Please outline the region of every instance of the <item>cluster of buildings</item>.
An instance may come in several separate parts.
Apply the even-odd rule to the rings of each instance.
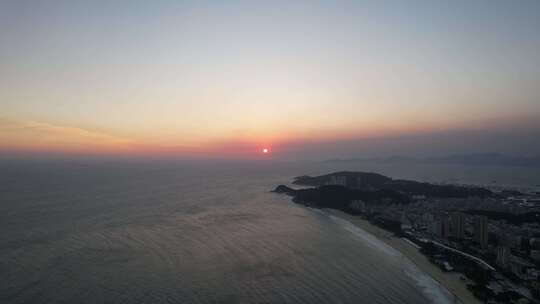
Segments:
[[[383,223],[386,227],[392,227],[420,245],[429,243],[431,248],[437,248],[431,252],[432,261],[446,271],[459,270],[466,272],[462,265],[477,265],[481,271],[487,274],[486,281],[482,282],[481,293],[485,296],[484,300],[490,298],[493,303],[508,303],[505,299],[498,302],[492,299],[503,299],[510,294],[534,302],[540,297],[540,224],[540,203],[534,204],[538,199],[538,193],[521,197],[479,198],[427,198],[423,196],[414,196],[414,203],[386,205],[353,201],[350,206],[352,210],[363,214],[375,223]],[[539,217],[537,221],[522,222],[508,221],[503,215],[533,214],[538,211]],[[493,213],[501,218],[494,218]]]
[[[488,248],[489,233],[488,226],[488,216],[480,215],[469,217],[465,214],[461,212],[452,212],[450,213],[438,213],[437,218],[431,213],[423,213],[422,218],[421,226],[416,226],[431,235],[441,239],[446,239],[453,238],[456,240],[463,241],[469,238],[479,249],[484,250]]]

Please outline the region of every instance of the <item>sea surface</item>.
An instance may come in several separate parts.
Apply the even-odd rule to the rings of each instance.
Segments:
[[[349,163],[345,164],[260,161],[174,161],[5,161],[0,161],[0,303],[419,303],[453,303],[453,297],[399,253],[351,223],[323,212],[296,205],[286,196],[268,192],[280,183],[289,184],[296,175],[327,173],[342,169],[379,172],[394,177],[431,181],[485,184],[495,183],[535,188],[540,182],[537,171],[529,168],[509,168],[438,166],[424,167]]]

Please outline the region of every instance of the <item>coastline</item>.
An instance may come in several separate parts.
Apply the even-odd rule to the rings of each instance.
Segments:
[[[420,253],[417,247],[408,240],[396,237],[390,232],[374,225],[368,221],[358,216],[354,216],[335,209],[323,209],[326,213],[346,220],[372,235],[378,239],[399,252],[413,263],[418,269],[427,274],[456,297],[460,301],[464,304],[481,304],[482,302],[475,297],[467,288],[465,282],[460,279],[463,274],[452,272],[448,273],[441,270],[435,265],[430,262],[427,257]]]

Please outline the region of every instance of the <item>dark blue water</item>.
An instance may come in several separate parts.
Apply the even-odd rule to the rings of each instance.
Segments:
[[[107,162],[2,161],[0,167],[0,303],[432,303],[449,303],[446,293],[399,254],[347,222],[291,203],[288,197],[267,192],[278,184],[290,182],[293,176],[333,171],[328,165],[263,162]]]

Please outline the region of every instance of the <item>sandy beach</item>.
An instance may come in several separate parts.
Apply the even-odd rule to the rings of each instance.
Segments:
[[[405,256],[416,265],[419,269],[428,274],[440,284],[457,297],[462,303],[466,304],[473,303],[471,304],[481,303],[467,288],[465,282],[460,279],[462,275],[454,272],[448,273],[442,271],[435,265],[430,262],[427,257],[420,253],[418,249],[412,244],[401,238],[396,237],[390,232],[371,224],[366,220],[358,216],[353,216],[337,210],[329,209],[325,209],[326,212],[333,215],[347,220],[376,237],[398,251]]]

